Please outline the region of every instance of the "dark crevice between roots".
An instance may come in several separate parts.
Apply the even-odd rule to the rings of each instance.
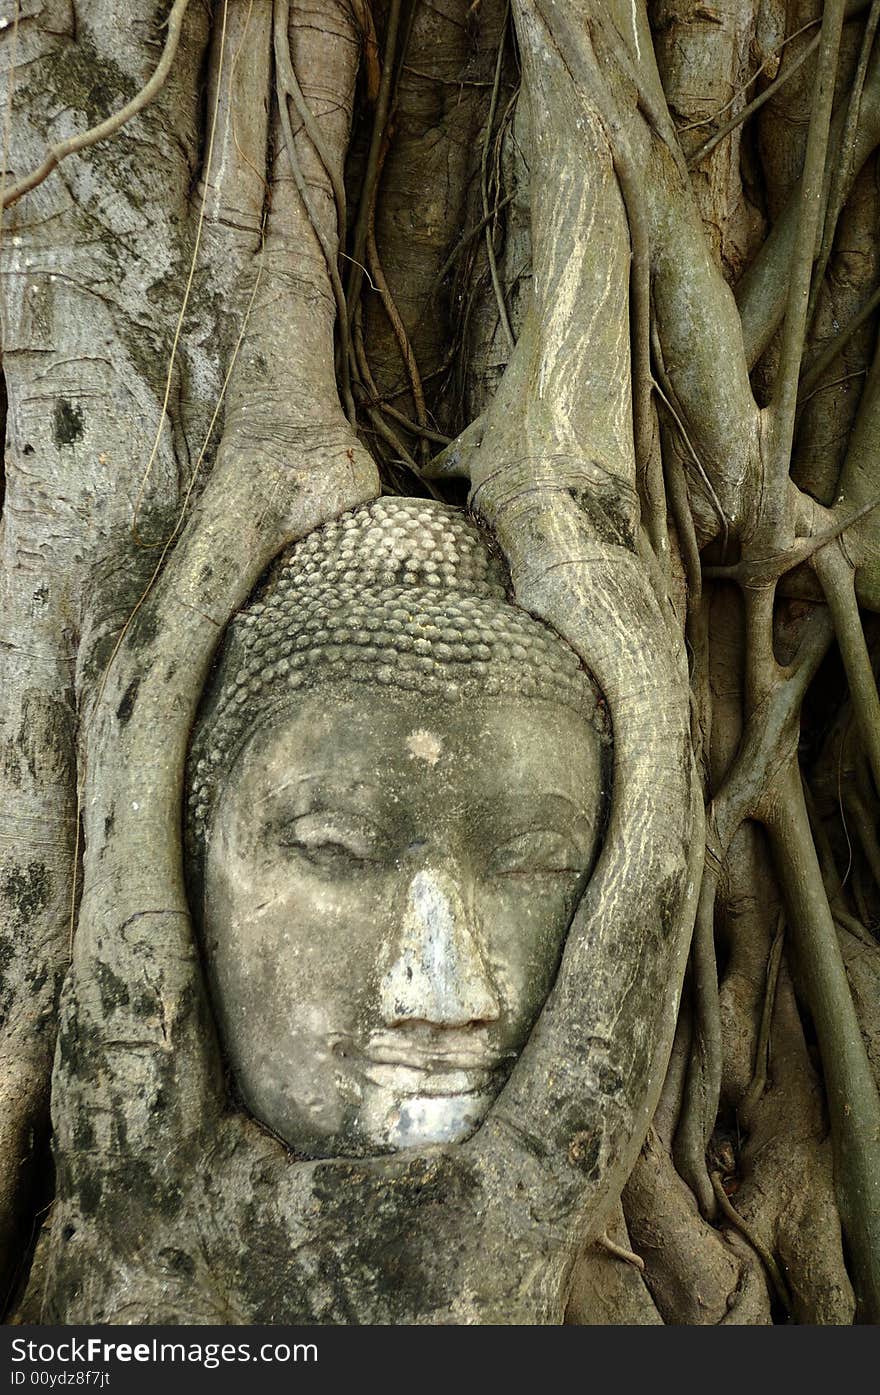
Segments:
[[[211,113],[209,109],[209,97],[212,72],[213,44],[210,34],[202,52],[197,76],[196,97],[197,102],[195,131],[196,143],[189,187],[189,198],[195,201],[201,180],[207,184],[209,178],[208,155],[210,145]]]
[[[44,1118],[33,1132],[31,1164],[31,1185],[27,1216],[21,1227],[21,1252],[15,1265],[7,1291],[0,1294],[0,1322],[8,1323],[12,1314],[14,1322],[38,1322],[40,1315],[23,1311],[22,1306],[29,1283],[36,1252],[43,1228],[50,1216],[55,1194],[55,1176],[50,1140],[50,1131],[47,1105]]]

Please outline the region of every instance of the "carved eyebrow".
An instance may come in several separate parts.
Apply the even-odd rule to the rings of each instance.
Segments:
[[[275,786],[254,800],[254,807],[256,808],[279,795],[284,793],[292,786],[300,785],[304,780],[308,780],[317,777],[309,776],[298,776],[292,776]]]
[[[557,825],[569,830],[583,824],[585,833],[592,835],[596,828],[598,809],[586,808],[560,792],[547,790],[525,801],[521,797],[500,795],[469,807],[478,815],[489,819],[508,818],[524,832],[534,829],[547,828]]]
[[[252,806],[252,813],[265,829],[277,829],[308,817],[366,821],[383,838],[390,838],[394,820],[393,812],[388,809],[388,800],[383,797],[381,787],[337,782],[318,776],[312,779],[290,780],[278,785]]]
[[[321,792],[327,791],[328,795],[335,799],[343,799],[363,791],[381,793],[381,786],[371,786],[362,781],[335,782],[327,771],[319,770],[293,773],[254,800],[254,808],[285,794],[292,789],[298,792],[304,787],[320,783]]]

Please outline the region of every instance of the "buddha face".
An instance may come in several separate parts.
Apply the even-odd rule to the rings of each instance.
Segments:
[[[298,1153],[313,1156],[361,1155],[464,1139],[477,1128],[515,1061],[552,985],[568,926],[595,856],[601,803],[598,740],[587,720],[558,704],[526,697],[446,702],[354,686],[311,693],[259,726],[236,760],[218,800],[206,860],[205,938],[221,1032],[244,1103]]]

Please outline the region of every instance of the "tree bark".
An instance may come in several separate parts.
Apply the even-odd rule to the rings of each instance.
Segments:
[[[64,1322],[442,1322],[837,1323],[880,1318],[880,1160],[876,685],[878,492],[874,149],[880,136],[875,5],[761,5],[619,4],[617,0],[438,0],[223,0],[174,8],[181,32],[167,74],[111,139],[83,143],[20,193],[50,148],[105,121],[142,93],[168,41],[152,3],[52,0],[31,14],[17,2],[0,32],[6,93],[0,258],[5,434],[1,536],[4,679],[0,693],[0,1282],[18,1319]],[[369,1160],[299,1160],[230,1101],[187,895],[180,815],[189,732],[223,631],[283,547],[380,492],[430,494],[472,509],[506,556],[516,602],[566,638],[599,684],[613,737],[611,808],[599,861],[573,920],[557,980],[521,1058],[479,1132],[464,1144]]]

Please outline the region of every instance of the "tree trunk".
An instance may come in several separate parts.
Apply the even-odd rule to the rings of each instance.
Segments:
[[[213,4],[50,0],[35,11],[10,0],[0,25],[6,92],[0,254],[5,436],[2,547],[0,1276],[13,1322],[849,1323],[880,1320],[880,842],[880,707],[875,679],[880,451],[875,148],[880,139],[879,3],[624,6],[616,0],[213,0]],[[478,1132],[466,1142],[370,1159],[299,1159],[230,1099],[188,899],[180,814],[190,733],[223,631],[284,547],[382,492],[466,503],[504,552],[516,603],[562,635],[597,681],[613,735],[611,804],[599,859],[573,918],[557,979],[520,1060]]]

